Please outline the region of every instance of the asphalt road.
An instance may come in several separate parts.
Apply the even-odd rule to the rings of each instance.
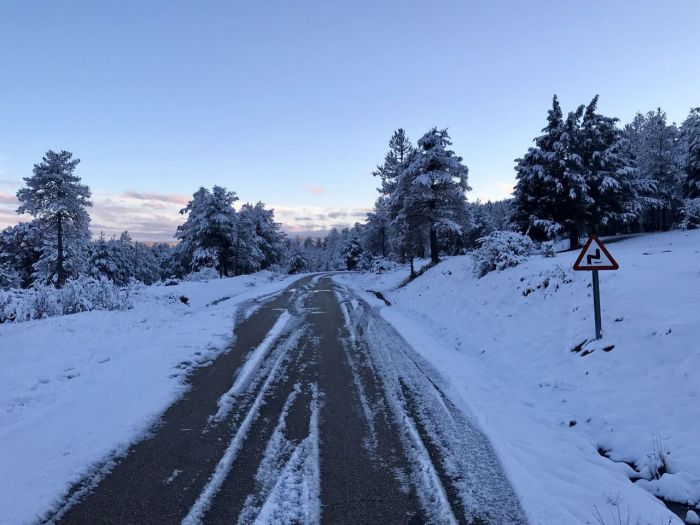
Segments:
[[[487,439],[444,395],[440,379],[368,305],[325,275],[303,279],[267,301],[235,326],[235,343],[211,365],[193,370],[188,379],[190,390],[164,413],[147,438],[133,445],[124,457],[110,458],[89,477],[76,484],[59,508],[41,522],[68,524],[183,524],[284,523],[381,524],[460,523],[518,524],[526,523],[516,498]]]

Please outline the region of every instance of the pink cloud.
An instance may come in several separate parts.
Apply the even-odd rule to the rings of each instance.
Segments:
[[[190,201],[190,197],[184,195],[164,194],[149,192],[126,191],[122,196],[139,200],[144,200],[185,205]]]
[[[0,203],[5,204],[17,204],[18,202],[16,196],[11,194],[0,192]]]
[[[317,196],[322,194],[326,191],[323,187],[317,186],[308,186],[307,189],[310,193]]]

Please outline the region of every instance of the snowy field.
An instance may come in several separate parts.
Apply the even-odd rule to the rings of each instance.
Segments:
[[[254,275],[204,282],[183,282],[174,286],[159,285],[143,288],[135,299],[135,308],[127,311],[96,311],[23,323],[0,325],[0,523],[10,525],[32,522],[57,502],[69,487],[87,474],[92,466],[109,456],[126,450],[128,445],[143,435],[160,415],[185,389],[183,379],[191,367],[207,362],[224,350],[233,337],[234,315],[240,303],[282,290],[299,276],[283,277],[266,271]],[[179,296],[187,296],[188,304],[182,302]]]
[[[604,338],[572,350],[594,334],[590,273],[571,271],[577,253],[563,253],[554,258],[532,257],[524,265],[475,279],[470,256],[449,258],[404,288],[396,288],[406,275],[406,270],[385,274],[346,274],[335,278],[364,296],[448,381],[450,398],[467,414],[473,416],[491,438],[532,524],[614,523],[652,525],[680,522],[653,494],[700,509],[700,289],[700,231],[676,232],[631,237],[607,245],[622,267],[617,272],[600,272]],[[393,305],[387,307],[366,290],[380,290]]]

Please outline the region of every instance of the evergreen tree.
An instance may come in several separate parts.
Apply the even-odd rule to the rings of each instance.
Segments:
[[[113,251],[105,238],[104,233],[100,231],[100,236],[91,246],[88,268],[89,275],[96,278],[105,277],[110,280],[114,281],[117,272],[117,268],[113,256]]]
[[[700,108],[694,108],[691,113],[682,126],[682,131],[684,150],[686,179],[684,183],[684,191],[686,199],[695,199],[700,198]]]
[[[433,128],[418,141],[418,147],[407,166],[401,172],[392,196],[394,203],[401,201],[400,209],[397,215],[405,218],[407,223],[415,226],[422,225],[429,231],[431,260],[434,264],[439,261],[439,250],[438,237],[439,233],[461,231],[466,218],[466,192],[471,189],[467,183],[468,168],[462,164],[462,158],[458,156],[448,147],[452,145],[446,129],[440,130]]]
[[[390,250],[390,224],[389,209],[387,197],[380,196],[375,203],[374,210],[367,215],[367,220],[363,243],[369,252],[382,257],[388,257]]]
[[[236,275],[246,274],[255,272],[260,269],[264,255],[259,246],[257,236],[255,211],[252,205],[246,204],[242,206],[237,218],[234,255]]]
[[[651,111],[644,115],[638,113],[630,124],[625,126],[624,135],[627,139],[637,167],[639,180],[654,189],[647,195],[641,195],[639,201],[643,208],[645,229],[667,229],[676,222],[682,196],[682,172],[677,153],[679,133],[674,123],[668,126],[665,113],[659,108],[655,111]]]
[[[186,222],[178,227],[175,237],[180,241],[176,250],[182,268],[186,271],[195,271],[203,267],[209,266],[217,269],[221,276],[228,276],[232,261],[234,242],[236,235],[236,214],[232,204],[238,199],[235,193],[218,186],[214,186],[211,192],[207,189],[202,187],[194,193],[192,200],[179,212],[187,217]]]
[[[40,260],[36,264],[35,269],[38,277],[44,280],[54,282],[59,288],[63,285],[68,275],[79,275],[85,260],[89,238],[89,217],[85,208],[91,206],[89,187],[80,183],[80,178],[73,173],[80,159],[73,159],[72,153],[66,151],[56,152],[49,150],[43,158],[41,163],[34,165],[33,176],[24,179],[26,186],[17,192],[17,197],[20,203],[17,213],[28,213],[37,218],[46,230],[45,243]]]
[[[576,153],[581,160],[583,176],[587,187],[587,204],[585,212],[586,227],[589,232],[596,233],[614,223],[626,224],[636,219],[642,213],[637,194],[641,189],[638,174],[631,158],[631,153],[625,140],[616,126],[618,119],[602,115],[597,112],[598,95],[596,96],[585,109],[580,128],[576,131],[574,144]]]
[[[0,263],[17,273],[19,280],[18,286],[25,288],[29,287],[33,281],[34,267],[40,258],[43,245],[43,235],[41,227],[36,220],[17,224],[0,232]]]
[[[275,264],[279,263],[283,257],[284,249],[285,235],[281,230],[281,225],[274,220],[274,210],[265,208],[265,203],[259,202],[252,206],[249,205],[254,224],[257,247],[262,255],[259,265],[259,269],[266,269]]]
[[[541,235],[552,236],[562,231],[567,231],[571,249],[578,248],[580,233],[584,225],[587,208],[591,203],[580,157],[577,153],[575,146],[576,135],[584,107],[580,107],[564,120],[559,102],[555,94],[553,98],[552,109],[548,111],[547,126],[542,130],[543,134],[535,139],[535,147],[531,147],[523,158],[516,160],[517,181],[514,194],[515,217],[523,229],[533,236]]]

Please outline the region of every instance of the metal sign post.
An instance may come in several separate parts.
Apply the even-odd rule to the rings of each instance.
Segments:
[[[600,240],[595,235],[591,235],[581,251],[573,267],[574,271],[592,271],[592,277],[594,309],[596,340],[602,339],[602,329],[599,276],[599,270],[616,270],[620,268],[618,264]]]
[[[599,270],[592,270],[593,294],[594,304],[595,326],[596,340],[601,339],[602,335],[601,305],[600,304],[599,277]]]

